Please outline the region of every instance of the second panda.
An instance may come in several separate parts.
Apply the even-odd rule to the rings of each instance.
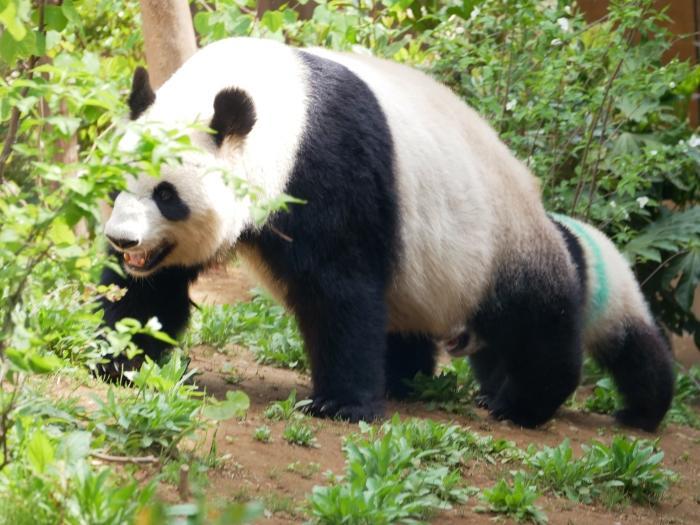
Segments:
[[[185,328],[189,314],[188,286],[211,262],[236,254],[296,316],[310,358],[313,387],[311,413],[320,416],[366,421],[381,416],[385,397],[406,395],[405,379],[435,370],[436,342],[467,325],[484,347],[471,358],[492,415],[532,427],[547,421],[579,383],[587,310],[581,252],[584,248],[569,225],[552,221],[544,210],[535,179],[473,110],[443,86],[413,69],[367,56],[295,49],[272,41],[239,38],[219,41],[198,51],[155,93],[142,69],[135,74],[130,101],[132,119],[177,128],[198,121],[216,132],[192,131],[191,139],[200,152],[186,154],[179,165],[164,167],[159,179],[143,174],[118,195],[105,231],[114,252],[120,254],[126,277],[106,268],[101,282],[126,287],[126,295],[118,302],[102,302],[108,325],[124,317],[157,318],[173,337]],[[638,315],[645,303],[635,296],[629,302],[621,297],[613,318],[621,330],[600,331],[595,353],[612,372],[628,405],[617,415],[620,422],[652,431],[668,409],[673,383],[671,356],[648,314]],[[261,189],[272,200],[283,192],[306,201],[257,224],[249,208],[222,179],[221,167]],[[142,338],[141,347],[154,358],[163,351],[164,343]],[[629,306],[630,323],[623,322]]]

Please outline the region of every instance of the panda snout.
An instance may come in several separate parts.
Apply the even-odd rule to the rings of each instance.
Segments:
[[[124,250],[137,246],[141,242],[138,240],[131,239],[125,238],[119,238],[111,236],[107,234],[105,235],[108,239],[117,249]]]

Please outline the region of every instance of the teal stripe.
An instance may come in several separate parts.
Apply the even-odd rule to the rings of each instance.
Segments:
[[[593,261],[587,265],[594,275],[595,281],[593,288],[589,290],[589,301],[587,307],[587,324],[595,322],[603,313],[607,306],[610,292],[608,279],[606,271],[606,266],[600,246],[580,222],[570,217],[564,215],[553,213],[549,213],[553,219],[567,228],[575,236],[588,247],[587,252],[592,255]],[[591,275],[589,274],[588,279],[590,287],[590,279]]]

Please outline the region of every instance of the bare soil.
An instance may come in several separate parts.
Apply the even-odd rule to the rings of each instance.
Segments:
[[[211,394],[222,398],[228,390],[243,389],[251,398],[251,408],[246,420],[223,422],[216,436],[218,454],[230,456],[221,467],[210,471],[208,495],[212,499],[231,500],[266,499],[279,509],[268,514],[262,523],[302,523],[308,518],[299,509],[314,485],[325,484],[324,472],[342,473],[344,462],[341,447],[343,437],[358,430],[357,425],[325,420],[312,420],[318,442],[318,448],[305,448],[288,444],[281,437],[285,423],[268,422],[263,416],[264,409],[273,401],[286,399],[292,389],[296,389],[300,400],[310,393],[310,379],[306,375],[257,364],[246,349],[231,346],[225,353],[204,346],[193,350],[191,366],[202,372],[197,381]],[[669,424],[658,436],[665,455],[664,465],[679,474],[680,480],[670,490],[659,505],[654,507],[634,506],[611,510],[603,506],[577,504],[565,499],[546,496],[537,500],[552,524],[700,524],[700,431]],[[419,403],[388,403],[387,414],[399,413],[403,417],[419,417],[454,422],[481,433],[511,440],[521,447],[559,444],[566,437],[575,445],[595,439],[606,441],[621,432],[648,438],[652,436],[618,428],[610,417],[561,409],[556,418],[540,429],[530,430],[491,420],[486,412],[475,408],[473,418],[464,418],[438,411],[431,411]],[[230,303],[247,299],[252,284],[239,269],[220,267],[203,276],[194,288],[192,295],[196,302]],[[512,465],[491,465],[474,461],[464,469],[463,475],[468,484],[483,488],[492,486]],[[493,517],[472,511],[479,501],[472,497],[466,505],[435,516],[433,523],[445,524],[490,523]],[[254,428],[266,424],[272,429],[272,442],[266,445],[253,439]],[[242,380],[234,385],[227,382],[232,364]],[[295,461],[309,469],[302,475],[287,469]],[[700,354],[694,355],[684,347],[684,361],[697,360]],[[175,489],[167,497],[176,499]]]

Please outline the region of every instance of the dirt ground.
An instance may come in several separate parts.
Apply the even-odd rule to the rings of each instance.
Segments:
[[[292,389],[296,389],[300,400],[309,394],[309,377],[295,372],[258,365],[246,349],[234,348],[226,354],[204,347],[194,349],[191,366],[203,372],[198,381],[212,394],[222,398],[229,389],[243,389],[251,398],[251,408],[245,422],[231,421],[222,424],[216,437],[219,454],[230,455],[221,467],[210,472],[209,497],[216,499],[267,499],[276,502],[279,511],[267,516],[261,523],[303,523],[307,517],[292,510],[302,504],[314,485],[324,484],[324,472],[342,473],[344,463],[341,446],[343,436],[358,430],[356,425],[324,420],[313,420],[319,447],[304,448],[287,444],[281,437],[284,423],[272,423],[264,419],[262,413],[270,402],[286,398]],[[660,432],[660,445],[665,453],[664,465],[679,474],[680,478],[657,507],[631,506],[615,512],[600,506],[577,504],[562,498],[544,497],[537,500],[552,524],[700,524],[700,431],[671,425]],[[420,417],[459,423],[481,433],[512,440],[522,447],[530,445],[556,445],[568,436],[574,445],[594,439],[607,440],[620,431],[609,417],[564,409],[542,429],[528,430],[491,420],[485,411],[475,408],[475,418],[463,418],[429,409],[418,403],[388,403],[387,414],[399,413],[403,417]],[[251,283],[240,270],[219,268],[200,279],[191,294],[196,302],[230,303],[247,298]],[[491,487],[512,465],[488,465],[474,461],[463,473],[466,483],[482,488]],[[473,508],[480,502],[472,497],[465,505],[436,516],[432,523],[446,524],[491,523],[492,516],[474,513]],[[266,445],[252,439],[254,429],[264,423],[272,429],[272,442]],[[242,379],[238,385],[231,385],[225,381],[232,364]],[[695,349],[685,347],[683,351],[683,361],[697,360],[700,355]],[[287,466],[296,461],[308,468],[304,475],[288,471]],[[636,434],[648,438],[648,434]]]

